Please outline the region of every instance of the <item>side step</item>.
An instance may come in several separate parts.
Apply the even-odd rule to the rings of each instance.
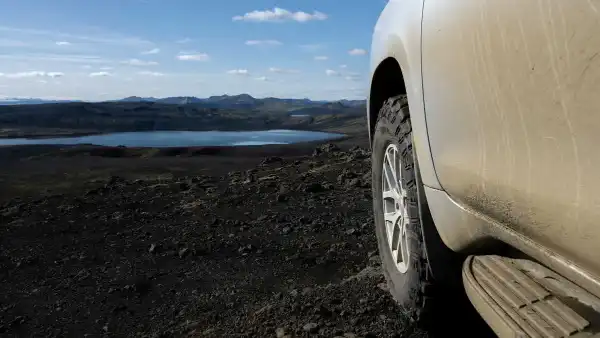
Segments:
[[[463,282],[468,297],[478,312],[499,337],[537,337],[600,337],[600,299],[539,264],[528,260],[491,256],[469,256],[463,266]]]

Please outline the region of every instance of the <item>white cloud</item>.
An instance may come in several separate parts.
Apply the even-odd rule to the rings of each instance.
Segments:
[[[338,76],[341,74],[338,71],[332,70],[331,69],[327,69],[325,72],[327,76]]]
[[[160,53],[160,49],[158,48],[155,48],[141,52],[141,54],[145,55],[156,54]]]
[[[157,77],[164,76],[164,74],[159,72],[145,71],[141,71],[137,74],[149,76],[153,76]]]
[[[25,72],[11,73],[3,74],[4,77],[11,78],[20,78],[39,77],[43,77],[47,74],[46,73],[42,71],[27,71],[29,72]]]
[[[33,71],[27,71],[29,72],[7,73],[0,73],[0,77],[13,78],[15,79],[20,78],[47,77],[54,78],[62,77],[65,74],[61,72],[55,72]]]
[[[367,53],[368,52],[364,49],[355,48],[355,49],[350,50],[348,53],[351,55],[355,56],[362,55],[366,55]]]
[[[247,69],[235,69],[227,71],[227,74],[236,75],[240,75],[245,76],[249,75],[249,73]]]
[[[133,58],[122,62],[122,63],[134,66],[151,66],[158,65],[158,63],[154,61],[146,61]]]
[[[315,55],[314,60],[320,61],[324,61],[330,59],[326,56],[316,56]]]
[[[296,12],[292,12],[281,8],[276,7],[272,10],[266,10],[262,11],[256,10],[242,15],[234,16],[233,21],[267,22],[275,22],[292,21],[301,22],[326,20],[328,16],[322,12],[314,11],[312,14],[300,11]]]
[[[192,41],[192,39],[185,37],[187,38],[183,38],[175,41],[176,43],[183,44],[188,43]]]
[[[176,58],[182,61],[207,61],[210,59],[208,54],[204,53],[186,54],[183,53],[179,55]]]
[[[284,73],[286,74],[299,73],[299,71],[294,69],[285,69],[281,68],[271,67],[270,69],[269,67],[269,72],[276,73]]]
[[[86,69],[90,69],[93,67],[90,65],[82,65],[81,68]]]
[[[254,78],[259,81],[268,81],[268,78],[265,76],[262,76]]]
[[[67,46],[71,45],[71,43],[66,41],[58,41],[57,40],[56,45],[61,46]]]
[[[107,67],[100,67],[100,70],[112,70],[113,68],[114,67],[110,67],[106,66]]]
[[[282,45],[282,43],[280,41],[276,40],[249,40],[245,42],[245,44],[250,46],[259,45],[273,45],[271,46],[278,45]]]
[[[343,64],[339,66],[340,68],[345,69],[347,68],[347,65]]]
[[[91,77],[105,77],[110,76],[113,74],[106,72],[102,71],[104,72],[93,72],[88,75]]]
[[[360,80],[360,76],[356,75],[346,75],[344,78],[345,80],[350,81],[358,81]]]

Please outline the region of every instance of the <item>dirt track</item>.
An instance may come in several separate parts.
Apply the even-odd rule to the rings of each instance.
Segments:
[[[259,148],[234,154],[193,155],[165,156],[112,158],[90,155],[88,150],[59,151],[53,148],[20,149],[18,156],[9,156],[6,149],[0,152],[6,163],[0,171],[0,307],[0,336],[103,337],[160,337],[183,336],[230,337],[338,336],[349,337],[416,337],[426,335],[407,324],[388,293],[380,271],[371,217],[370,160],[365,141],[345,140],[338,146],[326,145],[314,153],[315,145],[298,145],[293,153],[284,147]],[[449,313],[438,328],[446,331],[466,315]]]

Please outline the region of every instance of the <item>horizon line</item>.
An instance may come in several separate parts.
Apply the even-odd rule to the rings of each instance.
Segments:
[[[337,99],[313,99],[306,97],[298,98],[300,97],[282,97],[272,96],[256,97],[246,93],[242,93],[240,94],[229,94],[213,95],[205,97],[185,95],[177,96],[165,96],[161,97],[147,96],[141,96],[135,95],[125,96],[121,98],[113,99],[89,100],[77,98],[57,97],[35,97],[15,96],[7,97],[9,96],[0,97],[0,101],[29,100],[63,101],[68,101],[91,102],[89,103],[98,102],[103,102],[118,101],[134,97],[142,99],[155,99],[160,100],[160,99],[180,97],[185,98],[207,99],[212,97],[227,96],[236,96],[247,95],[255,99],[266,99],[270,98],[281,99],[310,100],[308,101],[324,101],[328,102],[343,101],[366,101],[366,98],[358,99],[343,98]]]

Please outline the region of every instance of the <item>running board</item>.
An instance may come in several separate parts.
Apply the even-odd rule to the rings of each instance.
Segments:
[[[497,335],[502,338],[549,337],[600,337],[600,299],[539,264],[528,260],[491,256],[469,256],[463,266],[463,281],[466,292],[471,302],[479,313]]]

